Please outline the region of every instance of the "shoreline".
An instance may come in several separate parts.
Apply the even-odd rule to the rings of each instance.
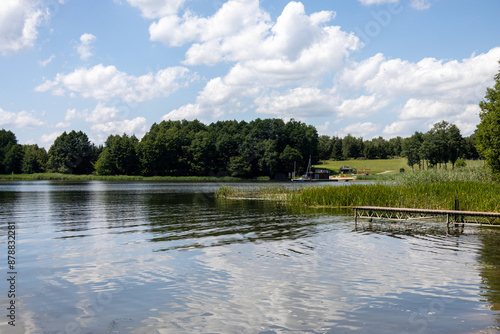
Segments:
[[[116,175],[105,176],[103,175],[79,175],[55,173],[36,173],[34,174],[4,174],[0,175],[0,182],[5,181],[119,181],[142,182],[268,182],[272,181],[269,177],[247,178],[239,178],[227,176],[220,177],[214,176],[138,176]]]

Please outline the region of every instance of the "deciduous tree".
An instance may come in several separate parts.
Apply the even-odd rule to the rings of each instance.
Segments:
[[[78,174],[90,174],[93,170],[93,163],[95,158],[95,147],[90,142],[86,134],[81,131],[77,132],[73,130],[69,133],[64,132],[55,140],[48,153],[49,157],[48,165],[51,170],[61,173]]]
[[[488,88],[485,97],[479,104],[481,111],[479,115],[481,120],[477,127],[476,134],[477,140],[476,144],[479,152],[485,159],[487,164],[492,170],[497,177],[500,177],[500,72],[495,75],[495,84],[493,88]]]

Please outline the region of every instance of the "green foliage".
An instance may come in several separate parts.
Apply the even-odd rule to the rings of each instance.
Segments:
[[[140,171],[140,163],[137,151],[138,139],[134,136],[130,137],[124,133],[123,136],[115,135],[116,136],[110,135],[106,141],[105,147],[99,156],[99,160],[93,165],[98,175],[137,175]]]
[[[247,177],[251,175],[251,166],[250,162],[246,160],[243,156],[233,156],[235,157],[231,157],[229,162],[227,168],[231,177]]]
[[[421,170],[422,164],[427,159],[427,165],[434,166],[451,162],[453,169],[458,158],[467,156],[465,146],[466,142],[457,126],[444,121],[433,124],[433,128],[424,134],[417,132],[413,135],[403,140],[402,153],[407,159],[407,164],[414,169],[414,166],[418,164]]]
[[[402,154],[407,157],[407,164],[414,169],[414,165],[418,164],[420,168],[421,158],[421,149],[423,142],[423,134],[419,132],[415,132],[415,134],[410,137],[404,139],[402,146]]]
[[[23,153],[24,151],[23,158],[21,168],[21,172],[26,174],[39,173],[46,171],[46,167],[48,160],[48,154],[44,148],[40,148],[35,144],[33,145],[23,145]]]
[[[318,156],[318,136],[315,128],[306,124],[292,120],[286,123],[280,119],[257,119],[249,123],[233,121],[220,121],[207,126],[197,121],[164,121],[159,124],[154,124],[138,145],[138,153],[142,170],[142,175],[219,175],[231,175],[241,177],[253,177],[264,176],[277,177],[281,174],[286,174],[290,171],[286,154],[280,158],[287,145],[299,152],[297,162],[299,166],[306,164],[302,157],[311,155],[316,160]]]
[[[293,148],[288,145],[287,145],[283,151],[280,155],[280,159],[285,170],[292,171],[294,170],[294,165],[295,167],[298,163],[300,167],[300,163],[303,159],[303,157],[298,150]],[[304,171],[302,169],[298,171],[300,173]]]
[[[188,150],[189,157],[188,161],[189,165],[189,169],[193,175],[198,175],[200,176],[213,174],[216,169],[216,136],[212,133],[206,130],[203,130],[195,134],[195,135]]]
[[[105,147],[99,156],[99,158],[95,164],[94,165],[95,170],[98,176],[99,175],[115,175],[116,173],[116,169],[110,152],[110,148]]]
[[[0,132],[0,173],[4,174],[7,173],[19,173],[21,169],[22,162],[23,156],[23,152],[21,146],[17,142],[16,136],[13,132],[3,129]]]
[[[5,157],[3,161],[4,169],[5,167],[5,172],[9,174],[20,173],[21,171],[23,156],[23,150],[21,146],[17,144],[15,145],[10,146],[9,150],[5,153]]]
[[[491,169],[498,179],[500,176],[500,71],[495,76],[495,84],[493,88],[488,88],[485,97],[479,104],[481,111],[479,115],[481,120],[480,124],[477,126],[476,135],[477,138],[476,145],[479,152],[486,160],[487,164]]]
[[[467,166],[466,161],[460,158],[458,159],[457,159],[455,163],[455,167],[460,168],[465,167]]]
[[[403,138],[398,136],[398,137],[393,138],[389,139],[389,155],[396,157],[401,156],[403,148]]]
[[[328,160],[332,156],[333,146],[333,142],[330,138],[329,136],[323,135],[319,137],[318,147],[319,159],[322,160]]]
[[[363,139],[361,138],[356,138],[349,134],[347,136],[343,138],[342,143],[342,151],[343,157],[344,159],[361,157],[363,154]]]
[[[48,153],[34,145],[18,145],[14,133],[3,130],[0,134],[0,173],[34,173],[47,171],[70,174],[89,174],[95,171],[99,175],[136,175],[162,177],[167,176],[225,176],[282,178],[294,169],[294,162],[298,173],[304,172],[310,156],[313,164],[318,164],[319,160],[331,157],[337,160],[371,158],[380,161],[392,160],[399,165],[398,156],[402,154],[407,157],[410,167],[418,164],[420,169],[424,160],[433,165],[450,161],[453,165],[456,159],[474,154],[475,137],[471,136],[464,141],[457,127],[444,122],[437,123],[427,134],[416,133],[410,138],[395,137],[388,141],[381,137],[365,140],[348,135],[344,138],[323,136],[319,137],[314,127],[292,119],[286,123],[280,119],[257,119],[248,123],[244,121],[220,121],[207,125],[197,121],[162,121],[159,125],[155,123],[140,141],[134,136],[122,135],[109,135],[104,147],[95,147],[83,132],[65,132],[55,140]],[[374,170],[372,163],[357,168]],[[397,170],[404,166],[384,169],[377,172]],[[321,168],[339,169],[321,165]]]
[[[81,131],[77,132],[73,130],[69,134],[64,132],[55,140],[48,153],[49,158],[48,163],[49,169],[55,172],[71,174],[90,174],[93,170],[93,163],[95,158],[95,147],[90,142],[86,134]]]
[[[336,136],[335,136],[331,138],[332,144],[332,152],[330,158],[334,160],[340,160],[344,159],[342,148],[343,144],[343,140],[340,138]]]
[[[452,162],[452,168],[454,168],[458,159],[465,153],[465,140],[462,136],[460,131],[455,124],[451,124],[446,130],[447,150],[447,155],[448,161]]]

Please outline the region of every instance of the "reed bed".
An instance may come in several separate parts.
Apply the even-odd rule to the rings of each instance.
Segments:
[[[354,185],[341,187],[329,186],[304,188],[300,191],[291,192],[287,197],[287,203],[295,205],[342,207],[365,206],[375,206],[428,209],[454,209],[455,197],[458,197],[461,210],[479,211],[500,212],[500,184],[455,181],[442,183],[431,183],[409,186],[393,184]]]
[[[453,182],[458,181],[476,183],[489,183],[494,182],[493,176],[490,170],[485,168],[465,168],[466,169],[443,170],[445,169],[437,170],[432,170],[418,171],[398,174],[394,180],[399,184],[408,186],[434,183]]]
[[[223,185],[216,190],[215,195],[218,198],[227,198],[250,199],[262,199],[275,200],[286,201],[286,200],[290,193],[289,189],[282,185],[261,186],[251,189],[232,186]]]

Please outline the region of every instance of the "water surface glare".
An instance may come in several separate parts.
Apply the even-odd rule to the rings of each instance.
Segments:
[[[300,208],[285,206],[269,201],[247,200],[218,200],[212,195],[219,185],[214,183],[112,182],[0,182],[0,239],[2,280],[0,333],[334,333],[494,333],[500,329],[500,228],[471,228],[447,230],[442,222],[355,224],[350,210]],[[8,223],[16,223],[16,328],[8,325],[7,246]],[[238,187],[252,187],[256,184],[238,183]]]

